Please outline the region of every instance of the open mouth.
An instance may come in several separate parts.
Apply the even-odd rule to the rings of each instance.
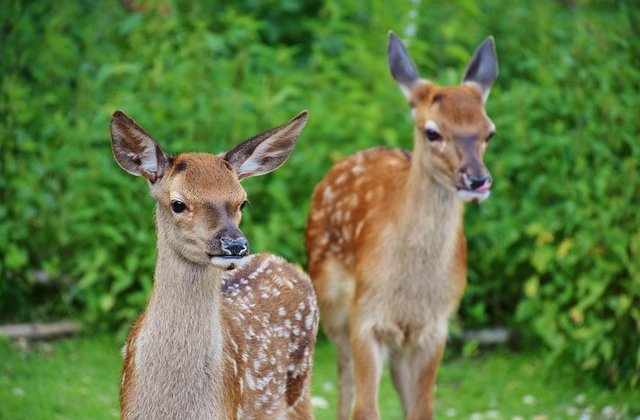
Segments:
[[[226,256],[210,256],[210,261],[214,266],[223,270],[233,270],[241,266],[244,262],[245,256],[224,255]]]
[[[483,201],[489,197],[490,193],[490,189],[480,190],[476,190],[458,189],[458,195],[463,201],[471,203],[479,203]]]

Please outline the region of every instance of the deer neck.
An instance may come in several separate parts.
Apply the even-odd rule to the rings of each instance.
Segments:
[[[196,264],[183,258],[170,244],[170,233],[158,226],[158,252],[153,291],[146,315],[153,318],[163,330],[162,334],[166,341],[184,344],[184,349],[178,351],[186,351],[190,354],[205,350],[213,359],[220,359],[224,334],[221,325],[221,290],[222,272],[213,266]]]
[[[135,362],[138,391],[147,395],[140,395],[142,403],[152,402],[153,407],[146,407],[161,418],[210,418],[210,413],[223,412],[223,406],[212,396],[223,395],[223,379],[224,371],[223,348],[225,340],[221,324],[220,305],[221,271],[214,267],[195,264],[181,257],[169,243],[169,236],[158,223],[158,252],[153,291],[136,342]]]
[[[175,250],[159,241],[153,291],[148,310],[153,310],[155,314],[166,322],[170,321],[183,326],[192,328],[191,332],[180,329],[175,330],[190,335],[197,330],[204,329],[212,332],[212,327],[216,327],[213,331],[220,332],[220,305],[221,271],[212,266],[204,266],[190,262],[178,254]]]
[[[436,259],[449,258],[458,239],[458,232],[462,228],[463,218],[463,204],[454,188],[439,181],[442,177],[438,173],[439,169],[431,165],[425,154],[424,140],[416,133],[411,164],[403,190],[399,191],[402,197],[397,201],[399,204],[397,220],[402,224],[397,233],[404,239],[398,243],[406,243],[408,248],[423,256],[422,259],[430,257]]]

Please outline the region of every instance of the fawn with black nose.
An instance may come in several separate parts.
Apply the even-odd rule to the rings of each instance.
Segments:
[[[446,343],[449,317],[457,307],[466,285],[466,246],[463,228],[463,203],[482,201],[488,197],[492,180],[482,160],[488,141],[496,129],[483,108],[498,71],[494,40],[488,37],[476,50],[459,86],[442,87],[420,78],[413,62],[400,40],[390,32],[388,54],[390,70],[410,105],[415,125],[412,153],[396,149],[378,148],[362,151],[335,164],[314,191],[306,233],[306,242],[310,274],[317,294],[325,332],[340,350],[338,362],[340,386],[339,418],[378,419],[377,392],[385,357],[389,357],[393,382],[401,397],[406,418],[429,419],[433,417],[433,390],[437,371]]]
[[[111,119],[112,148],[116,161],[127,172],[144,177],[156,201],[157,257],[153,290],[146,310],[133,327],[126,344],[120,399],[122,419],[256,419],[273,418],[312,419],[309,388],[318,317],[315,295],[308,277],[298,268],[275,256],[267,254],[250,255],[248,242],[238,227],[247,197],[238,180],[270,172],[283,164],[292,151],[307,119],[307,113],[303,112],[284,125],[256,136],[221,154],[185,153],[171,157],[142,127],[118,110]]]

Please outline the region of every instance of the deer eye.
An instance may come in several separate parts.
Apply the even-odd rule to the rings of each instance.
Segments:
[[[247,203],[246,199],[240,206],[239,209],[241,212],[244,209]]]
[[[430,128],[427,128],[425,132],[426,136],[429,141],[434,141],[441,140],[442,138],[442,136],[437,131]]]
[[[188,209],[187,208],[186,204],[180,200],[176,200],[171,202],[171,208],[173,212],[177,214],[183,212]]]

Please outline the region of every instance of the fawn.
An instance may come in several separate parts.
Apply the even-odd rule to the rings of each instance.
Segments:
[[[318,318],[316,298],[310,281],[301,269],[276,256],[265,254],[249,255],[249,244],[238,227],[247,197],[238,180],[270,172],[279,167],[290,155],[306,123],[307,113],[303,112],[282,126],[262,133],[221,154],[183,153],[174,157],[164,152],[156,141],[122,111],[116,111],[111,120],[112,149],[115,159],[125,171],[145,178],[156,201],[157,259],[153,289],[147,308],[134,325],[126,342],[120,395],[121,417],[127,419],[250,419],[279,418],[302,419],[313,418],[309,387]]]
[[[415,124],[413,152],[381,147],[359,152],[335,164],[315,189],[305,235],[310,274],[317,294],[325,332],[339,350],[338,364],[340,387],[339,418],[378,419],[377,392],[384,361],[388,355],[394,385],[400,395],[406,418],[433,418],[433,390],[437,371],[447,340],[448,318],[455,311],[466,285],[466,246],[463,228],[463,201],[484,201],[488,196],[492,181],[482,161],[487,144],[496,129],[483,108],[498,71],[494,40],[490,37],[477,48],[458,87],[441,87],[419,77],[415,65],[400,40],[390,32],[388,54],[390,70],[409,103]]]

